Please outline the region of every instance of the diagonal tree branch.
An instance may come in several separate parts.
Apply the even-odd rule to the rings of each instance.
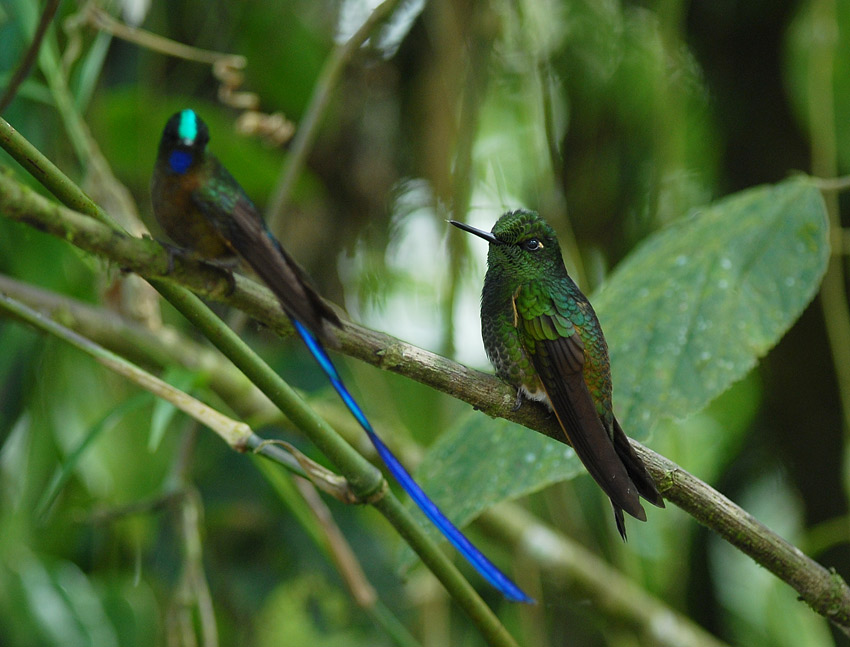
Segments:
[[[44,7],[30,45],[22,57],[13,77],[9,80],[3,94],[0,98],[0,114],[10,105],[22,83],[26,80],[38,55],[43,40],[60,4],[60,0],[47,0]]]

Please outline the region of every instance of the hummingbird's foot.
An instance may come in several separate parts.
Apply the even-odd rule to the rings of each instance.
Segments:
[[[238,256],[233,255],[231,256],[224,256],[212,259],[205,259],[206,263],[214,267],[225,274],[229,287],[224,297],[229,297],[233,295],[236,290],[236,283],[234,271],[243,267]]]
[[[225,295],[226,297],[230,297],[235,293],[236,289],[236,282],[233,270],[229,270],[229,269],[218,267],[223,271],[228,282],[228,289]]]
[[[204,264],[213,268],[222,274],[223,274],[228,284],[228,288],[224,295],[226,297],[232,296],[236,290],[236,281],[233,270],[225,263],[221,262],[217,259],[213,260],[203,260]]]
[[[522,405],[523,401],[523,394],[521,390],[517,389],[515,402],[512,408],[514,412],[518,411]]]
[[[205,260],[208,264],[221,269],[229,271],[241,268],[241,263],[239,257],[235,256],[223,256],[218,258],[206,259]]]
[[[187,257],[187,250],[162,241],[157,241],[165,250],[167,257],[167,265],[165,275],[169,275],[174,271],[175,257]]]

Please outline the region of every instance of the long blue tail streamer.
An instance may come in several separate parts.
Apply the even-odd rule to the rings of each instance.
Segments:
[[[484,578],[510,600],[527,603],[534,603],[533,599],[528,596],[481,552],[470,541],[442,512],[414,480],[408,472],[377,435],[362,410],[348,391],[324,348],[315,336],[299,321],[293,320],[294,327],[327,376],[348,409],[357,420],[368,436],[382,460],[394,477],[422,511],[450,542]]]

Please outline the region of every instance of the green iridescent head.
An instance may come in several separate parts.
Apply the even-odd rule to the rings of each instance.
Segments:
[[[490,244],[488,255],[488,268],[501,268],[527,279],[563,272],[563,262],[560,248],[554,229],[534,211],[518,210],[503,214],[493,227],[492,232],[486,232],[462,223],[450,221],[453,225],[487,240]]]
[[[172,172],[180,174],[184,173],[198,160],[203,156],[209,139],[209,132],[206,125],[192,109],[185,109],[173,115],[168,121],[163,132],[159,148],[159,156],[167,159],[169,168]]]

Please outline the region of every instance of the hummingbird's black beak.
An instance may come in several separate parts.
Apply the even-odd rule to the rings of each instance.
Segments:
[[[458,221],[452,220],[448,220],[449,223],[469,233],[471,233],[493,244],[500,244],[500,242],[493,234]]]

